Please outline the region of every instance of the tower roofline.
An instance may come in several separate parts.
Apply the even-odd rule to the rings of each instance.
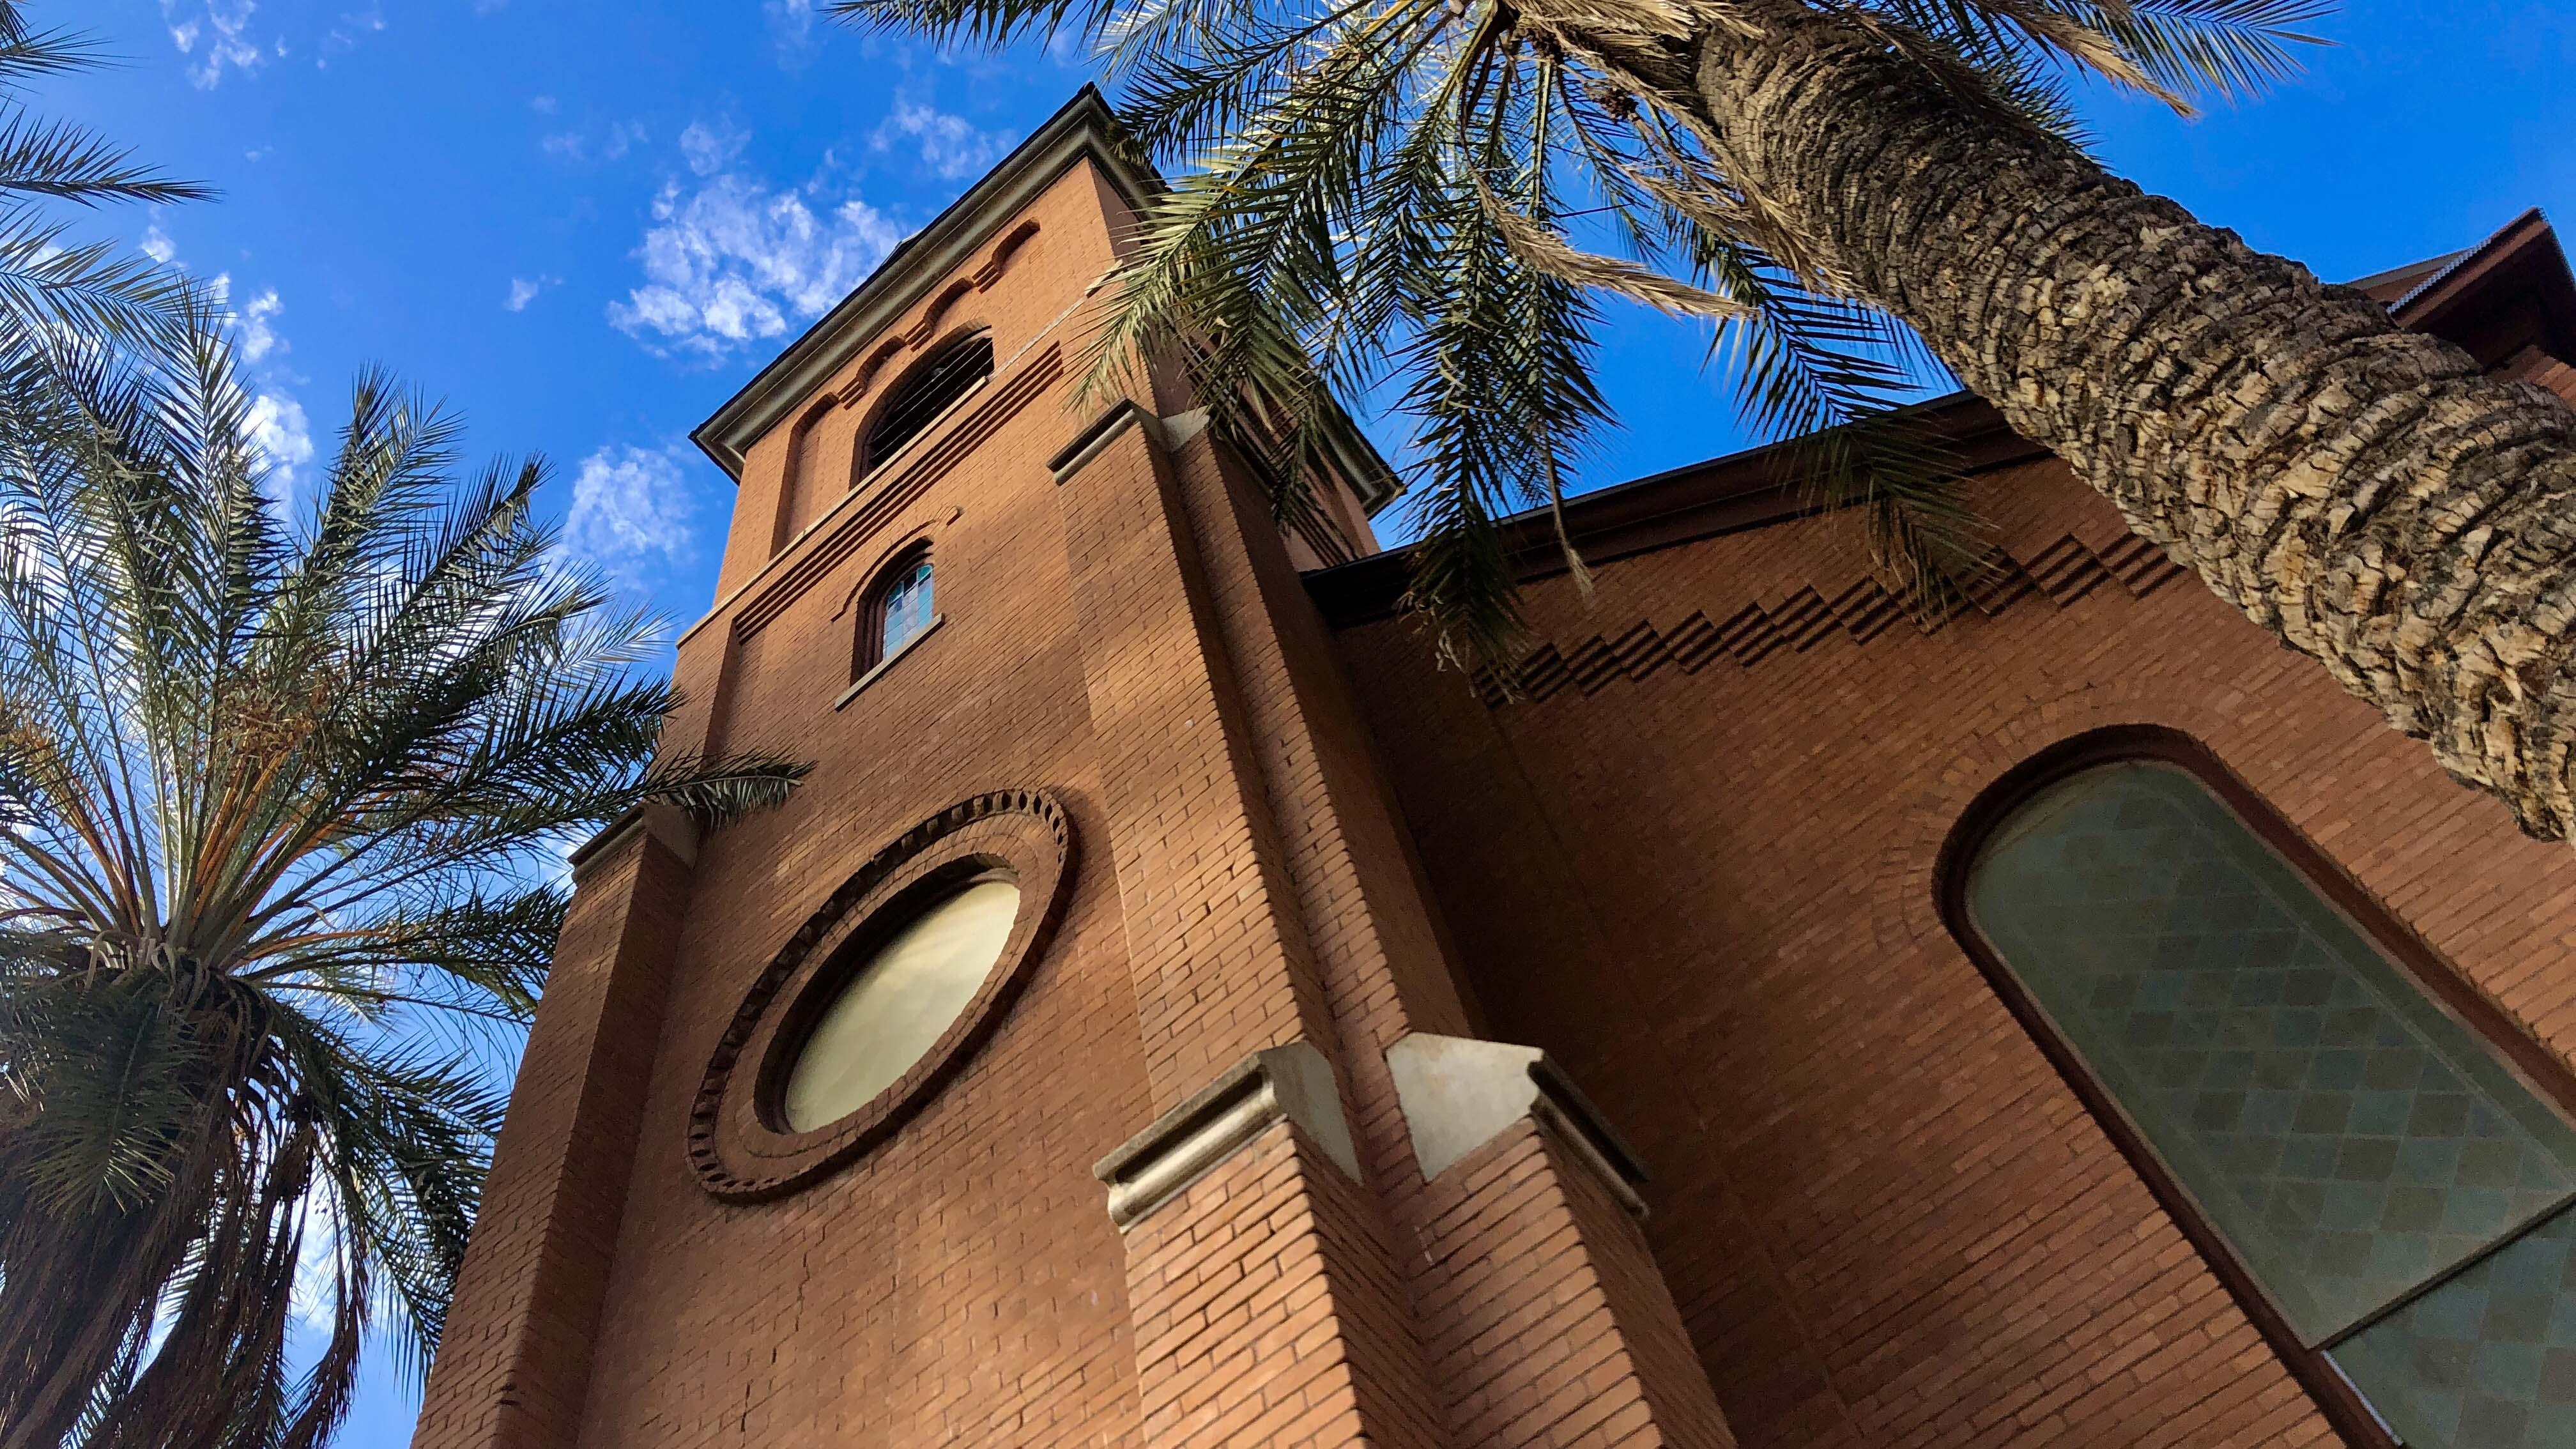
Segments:
[[[1066,104],[921,230],[899,243],[874,272],[788,346],[689,435],[702,451],[738,483],[751,444],[985,244],[998,229],[1078,162],[1090,160],[1133,209],[1167,189],[1159,173],[1129,144],[1114,111],[1096,85],[1087,82]],[[1352,420],[1335,408],[1325,445],[1367,514],[1374,515],[1402,490],[1393,470]]]
[[[1124,143],[1113,111],[1096,86],[1088,83],[1030,136],[923,228],[901,242],[866,280],[826,313],[691,432],[691,439],[731,477],[739,481],[748,447],[788,411],[968,258],[1000,226],[1075,164],[1089,159],[1132,205],[1164,190],[1160,176]]]

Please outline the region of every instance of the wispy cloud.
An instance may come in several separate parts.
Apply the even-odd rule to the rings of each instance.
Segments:
[[[188,60],[186,70],[193,85],[208,90],[219,84],[227,69],[246,74],[263,66],[270,55],[247,36],[250,20],[257,9],[257,0],[161,0],[161,10],[173,43]],[[276,50],[285,53],[282,40]]]
[[[961,116],[944,113],[928,106],[901,101],[872,135],[871,146],[878,151],[892,150],[899,142],[917,144],[920,161],[941,179],[955,180],[982,174],[1006,153],[1014,139],[1009,132],[983,132]]]
[[[611,162],[621,159],[634,147],[647,141],[650,137],[640,121],[618,121],[601,128],[582,128],[547,134],[540,139],[540,148],[550,157],[570,163]]]
[[[388,25],[380,4],[370,6],[363,10],[341,14],[338,24],[326,33],[316,60],[317,68],[328,68],[331,55],[352,50],[368,35],[384,31]]]
[[[244,359],[253,364],[264,362],[273,353],[282,353],[287,350],[287,345],[274,326],[274,320],[285,308],[276,288],[272,286],[248,302],[234,318],[237,344]]]
[[[818,0],[763,0],[763,9],[773,33],[782,45],[793,48],[803,47],[811,42],[819,15]]]
[[[651,224],[634,254],[642,265],[643,283],[607,309],[610,322],[659,354],[720,358],[747,344],[784,334],[797,321],[817,316],[858,284],[902,238],[901,228],[857,196],[829,203],[820,197],[820,180],[803,188],[774,189],[762,179],[728,167],[748,138],[729,130],[692,126],[681,142],[694,181],[667,180],[651,205]]]
[[[524,311],[546,288],[560,284],[561,277],[551,274],[542,274],[534,279],[513,277],[502,305],[506,310],[514,313]]]
[[[652,565],[683,565],[693,556],[695,503],[689,492],[677,445],[653,451],[628,445],[608,445],[582,460],[573,482],[573,496],[564,531],[564,544],[573,554],[633,587],[648,584],[643,571]]]
[[[170,264],[176,256],[176,247],[172,240],[156,222],[148,225],[145,233],[138,244],[138,249],[157,263],[165,266]]]
[[[738,157],[749,141],[749,134],[728,121],[720,121],[711,126],[703,122],[694,122],[684,130],[679,139],[679,145],[684,159],[692,172],[702,177],[716,174]]]
[[[265,492],[280,509],[296,502],[300,482],[317,454],[307,412],[291,389],[294,380],[280,364],[291,348],[275,323],[286,308],[276,287],[269,287],[237,309],[232,305],[233,281],[229,273],[218,273],[205,284],[210,297],[230,330],[248,403],[246,422],[250,440],[265,466]],[[176,263],[177,245],[156,225],[149,226],[139,248],[165,266]]]
[[[302,470],[314,461],[315,447],[306,413],[297,398],[283,391],[259,390],[252,397],[249,422],[252,440],[269,465],[269,491],[281,507],[295,500]]]

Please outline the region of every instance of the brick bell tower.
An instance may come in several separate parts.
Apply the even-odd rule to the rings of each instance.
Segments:
[[[1318,516],[1283,530],[1268,509],[1259,471],[1176,392],[1077,409],[1073,393],[1088,299],[1157,180],[1117,144],[1108,107],[1087,89],[732,399],[695,436],[740,482],[714,608],[681,638],[672,750],[766,745],[818,763],[790,804],[703,837],[668,811],[631,816],[576,855],[576,889],[414,1442],[423,1449],[753,1445],[1732,1445],[1646,1241],[1635,1157],[1540,1052],[1485,1040],[1399,811],[1298,570],[1366,551],[1386,474],[1354,432]]]

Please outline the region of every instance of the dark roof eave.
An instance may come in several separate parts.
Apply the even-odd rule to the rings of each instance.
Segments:
[[[1563,511],[1567,530],[1587,564],[1599,564],[1651,550],[1777,523],[1818,511],[1806,477],[1795,468],[1796,442],[1770,444],[1622,483],[1568,500]],[[1964,390],[1912,406],[1968,474],[2048,456],[2046,450],[2014,433],[1990,405]],[[1305,584],[1330,625],[1340,627],[1396,614],[1410,575],[1412,549],[1408,546],[1306,574]],[[1536,509],[1502,521],[1504,545],[1516,581],[1525,584],[1566,571],[1547,509]]]
[[[2534,311],[2544,349],[2564,361],[2576,362],[2576,276],[2545,214],[2536,207],[2523,213],[2477,246],[2461,254],[2388,307],[2392,318],[2404,326],[2446,336],[2467,346],[2473,339],[2481,309],[2491,312],[2501,295],[2526,299]],[[2494,367],[2508,359],[2488,356],[2481,360]]]
[[[1595,564],[1670,545],[1781,522],[1815,511],[1801,478],[1783,469],[1790,443],[1768,445],[1620,484],[1568,501],[1566,525],[1586,563]],[[2431,270],[2387,308],[2399,324],[2447,336],[2450,323],[2490,294],[2495,280],[2519,276],[2531,285],[2536,302],[2563,336],[2576,338],[2576,280],[2545,216],[2535,207],[2469,249],[2361,280],[2384,281],[2427,266]],[[1307,587],[1330,623],[1337,627],[1392,615],[1408,582],[1410,548],[1401,548],[1306,575]],[[1994,409],[1970,393],[1960,392],[1919,404],[1970,473],[2049,456],[2046,449],[2013,433]],[[1526,583],[1566,570],[1544,509],[1504,520],[1505,544],[1517,580]],[[2576,361],[2576,344],[2564,356]]]

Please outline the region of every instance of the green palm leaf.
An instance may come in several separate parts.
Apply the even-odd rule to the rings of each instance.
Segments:
[[[1819,17],[1934,74],[1965,103],[2016,124],[2072,138],[2065,80],[2084,74],[2182,105],[2254,93],[2291,71],[2323,0],[1521,0],[843,0],[830,8],[853,23],[973,45],[1071,33],[1090,42],[1123,91],[1130,136],[1175,178],[1146,210],[1088,362],[1091,394],[1132,388],[1142,358],[1178,363],[1219,420],[1295,459],[1305,433],[1361,398],[1394,398],[1417,547],[1410,600],[1436,628],[1444,657],[1468,665],[1508,654],[1517,631],[1512,565],[1494,530],[1508,514],[1553,506],[1612,420],[1592,377],[1602,297],[1720,319],[1712,357],[1748,421],[1772,437],[1798,437],[1826,504],[1850,504],[1897,592],[1937,616],[1984,565],[1984,539],[1953,487],[1949,461],[1900,405],[1946,379],[1898,323],[1866,307],[1773,202],[1743,184],[1728,148],[1688,107],[1690,36],[1710,26],[1758,33],[1767,13]],[[1307,469],[1271,468],[1283,516],[1296,512]]]
[[[0,365],[0,1446],[321,1443],[346,1410],[364,1335],[388,1331],[415,1372],[435,1348],[499,1115],[471,1057],[480,1027],[507,1031],[529,1019],[569,899],[560,879],[563,847],[650,800],[717,822],[783,798],[805,767],[771,755],[654,758],[674,690],[637,668],[654,653],[653,621],[614,609],[603,581],[563,556],[535,506],[543,465],[497,462],[461,480],[457,420],[376,374],[360,378],[320,496],[294,520],[269,504],[219,319],[191,307],[174,346],[62,341]],[[292,1332],[300,1315],[322,1334],[309,1360]]]

